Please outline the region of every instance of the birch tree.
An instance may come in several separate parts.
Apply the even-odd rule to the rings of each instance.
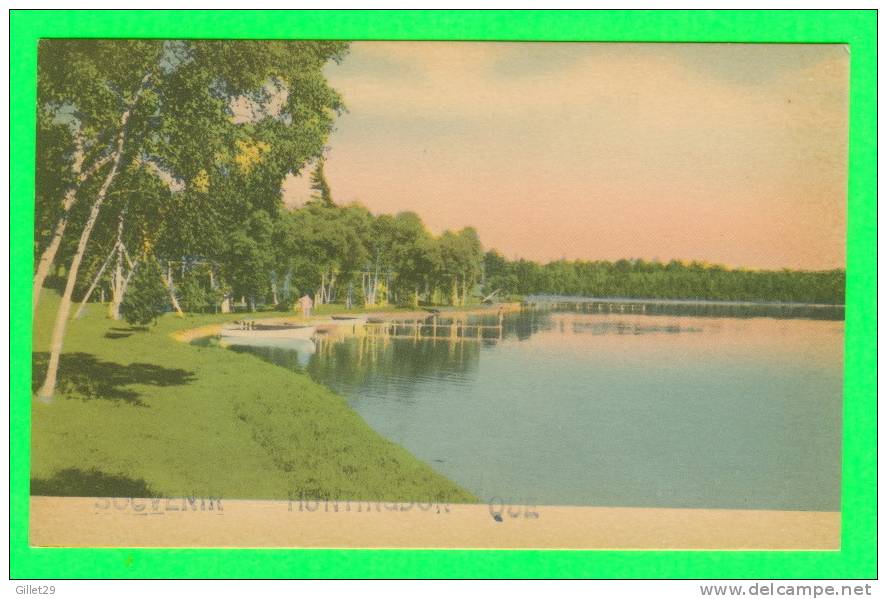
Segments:
[[[150,79],[152,65],[156,63],[162,50],[162,41],[43,40],[39,46],[38,79],[38,111],[43,121],[69,129],[71,143],[64,155],[67,166],[66,181],[51,234],[37,261],[32,293],[32,308],[36,309],[45,280],[55,260],[69,224],[69,218],[82,188],[89,180],[103,172],[118,157],[117,172],[123,149],[117,154],[117,141],[128,126],[133,110],[137,107]],[[47,162],[38,161],[37,168],[38,187],[49,178]],[[106,194],[113,177],[103,187]],[[38,148],[43,140],[38,138]]]
[[[329,59],[340,60],[347,46],[341,42],[185,41],[141,40],[45,40],[41,42],[38,99],[42,109],[70,128],[74,142],[67,157],[72,169],[59,212],[59,219],[40,259],[35,277],[34,305],[66,231],[70,214],[87,173],[101,180],[80,228],[79,238],[67,268],[65,284],[52,332],[47,376],[37,395],[43,401],[52,399],[74,290],[85,254],[111,190],[121,172],[146,159],[185,183],[196,193],[215,194],[209,201],[223,203],[236,197],[227,209],[215,211],[231,222],[265,204],[273,215],[279,209],[282,178],[320,156],[336,113],[342,108],[338,94],[327,85],[320,70]],[[245,98],[261,107],[260,116],[241,120],[231,106],[236,98]],[[157,229],[161,229],[167,216],[158,210]],[[262,148],[255,157],[249,148]],[[278,93],[269,92],[269,83]]]

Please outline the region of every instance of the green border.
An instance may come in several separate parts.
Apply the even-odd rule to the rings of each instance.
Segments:
[[[872,578],[876,576],[876,172],[877,11],[305,11],[12,11],[10,15],[11,134],[10,279],[10,378],[10,463],[11,576],[15,578],[193,578],[386,577],[789,578]],[[851,62],[850,172],[848,217],[842,550],[834,552],[476,551],[456,550],[54,549],[28,547],[29,432],[30,428],[30,295],[34,198],[36,49],[40,37],[156,37],[494,40],[836,43],[850,44]]]

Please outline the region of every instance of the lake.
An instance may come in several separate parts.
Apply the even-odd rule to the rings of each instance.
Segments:
[[[320,340],[314,347],[234,347],[288,368],[307,372],[313,379],[339,392],[374,429],[486,501],[495,500],[513,504],[657,507],[732,508],[839,511],[840,505],[843,321],[828,313],[821,318],[745,314],[724,316],[716,310],[647,310],[625,313],[612,307],[595,311],[594,305],[527,311],[506,315],[501,333],[486,331],[481,339],[354,337],[339,341]]]

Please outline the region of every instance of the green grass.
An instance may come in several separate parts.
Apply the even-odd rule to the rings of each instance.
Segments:
[[[69,323],[61,364],[59,390],[51,404],[32,399],[32,493],[44,495],[202,497],[237,499],[284,499],[297,496],[346,500],[473,502],[476,498],[370,428],[343,398],[305,376],[267,363],[254,356],[212,347],[200,347],[173,340],[171,332],[245,316],[241,314],[160,317],[156,326],[141,331],[105,318],[103,305],[91,304],[83,317]],[[47,289],[42,296],[34,328],[34,390],[41,384],[58,296]]]

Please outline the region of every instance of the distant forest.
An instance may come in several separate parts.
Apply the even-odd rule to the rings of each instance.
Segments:
[[[841,269],[821,271],[771,270],[753,270],[674,260],[667,262],[636,260],[601,261],[561,260],[543,264],[526,260],[509,261],[495,251],[486,252],[484,263],[485,288],[509,295],[550,294],[595,297],[620,297],[662,299],[697,299],[704,300],[790,302],[843,305],[845,294],[845,271]]]
[[[696,262],[629,260],[607,261],[559,260],[544,264],[524,259],[508,260],[495,250],[485,251],[478,233],[471,227],[434,236],[416,213],[409,212],[375,215],[358,204],[336,205],[321,172],[314,175],[315,196],[300,208],[253,212],[248,218],[220,228],[218,237],[198,254],[182,255],[175,251],[185,245],[178,238],[157,246],[159,262],[180,308],[188,313],[266,307],[290,309],[298,296],[309,293],[317,304],[344,303],[355,306],[400,305],[467,305],[484,300],[518,300],[529,294],[546,294],[575,296],[844,304],[845,271],[750,270]],[[103,254],[96,253],[88,261],[76,295],[82,297],[102,262]],[[98,277],[113,295],[113,273]]]

